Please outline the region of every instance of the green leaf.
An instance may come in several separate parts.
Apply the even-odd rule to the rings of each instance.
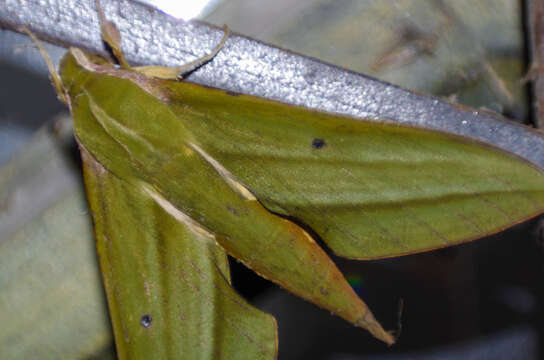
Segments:
[[[114,330],[118,355],[122,359],[169,359],[182,357],[188,359],[276,359],[276,324],[274,318],[249,305],[231,289],[228,261],[225,253],[206,232],[200,230],[193,224],[187,222],[177,210],[168,207],[157,192],[144,184],[132,184],[111,174],[82,149],[86,188],[93,215],[98,252]]]
[[[363,121],[313,111],[243,95],[238,95],[189,84],[161,82],[161,90],[169,95],[165,101],[206,152],[229,170],[271,211],[298,219],[312,228],[338,255],[351,258],[366,259],[395,256],[434,249],[468,241],[494,233],[542,213],[544,206],[544,176],[542,170],[513,155],[469,139],[443,133],[388,123]]]
[[[67,128],[68,136],[53,130],[49,123],[38,131],[19,153],[7,164],[0,167],[0,325],[0,358],[4,360],[27,359],[97,359],[114,358],[113,339],[97,262],[91,223],[79,174],[73,159],[67,156],[72,130]],[[71,119],[66,116],[65,120],[71,124]],[[57,120],[56,125],[65,124]]]

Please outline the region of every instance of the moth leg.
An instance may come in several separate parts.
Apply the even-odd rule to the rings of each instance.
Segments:
[[[52,83],[59,98],[64,104],[68,104],[68,102],[61,79],[57,72],[49,55],[41,43],[33,33],[24,25],[20,30],[28,35],[31,39],[38,49],[47,66]]]
[[[181,79],[184,75],[197,69],[214,58],[224,45],[230,33],[228,27],[224,24],[224,36],[218,45],[208,54],[181,66],[175,67],[147,66],[134,67],[132,69],[147,76],[172,80]]]
[[[224,29],[224,35],[220,43],[208,54],[202,57],[181,66],[177,67],[145,66],[131,67],[124,56],[121,45],[121,36],[119,31],[113,22],[107,20],[104,13],[99,0],[95,0],[95,2],[99,17],[101,26],[101,32],[103,40],[110,46],[113,53],[122,68],[126,69],[130,69],[150,77],[173,80],[180,79],[183,75],[193,71],[214,58],[224,45],[229,35],[229,30],[225,24]]]
[[[118,29],[113,22],[107,20],[105,16],[99,0],[95,0],[97,10],[101,27],[101,35],[103,40],[110,46],[114,56],[118,61],[121,67],[127,69],[131,68],[124,56],[121,45],[121,37],[120,33]]]
[[[201,57],[181,66],[173,68],[178,72],[177,78],[181,77],[184,75],[197,69],[214,58],[217,54],[224,46],[229,36],[230,32],[226,24],[223,27],[224,33],[223,37],[219,44],[208,54]]]

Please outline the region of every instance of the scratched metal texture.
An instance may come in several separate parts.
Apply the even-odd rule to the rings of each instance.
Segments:
[[[460,107],[432,97],[413,93],[395,86],[241,36],[235,34],[230,37],[222,51],[210,63],[189,75],[187,80],[206,85],[257,96],[314,109],[374,120],[383,120],[435,129],[477,139],[514,153],[544,168],[544,138],[541,133],[508,121],[493,113]],[[122,35],[123,47],[129,61],[138,64],[153,64],[171,66],[182,64],[204,54],[220,41],[222,34],[221,29],[199,22],[185,22],[175,19],[141,4],[130,1],[101,0],[102,5],[108,18],[118,26]],[[5,28],[14,29],[25,24],[42,38],[64,46],[75,46],[99,53],[105,53],[100,37],[97,13],[92,0],[0,0],[0,22]],[[9,54],[3,54],[3,61],[9,61]]]

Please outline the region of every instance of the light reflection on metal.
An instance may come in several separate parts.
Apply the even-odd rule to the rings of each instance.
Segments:
[[[181,0],[176,1],[168,0],[138,0],[141,2],[152,6],[174,17],[182,19],[187,21],[200,16],[203,12],[211,7],[211,6],[218,1],[210,0]]]

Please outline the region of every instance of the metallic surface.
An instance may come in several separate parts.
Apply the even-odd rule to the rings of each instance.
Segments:
[[[413,93],[394,86],[234,34],[228,40],[225,47],[210,63],[191,74],[187,80],[198,83],[325,111],[378,120],[385,120],[425,127],[478,139],[514,153],[544,168],[544,138],[540,133],[507,121],[498,115],[462,107],[431,97]],[[140,4],[128,1],[102,1],[105,13],[120,29],[127,58],[130,62],[172,66],[181,64],[204,54],[220,41],[222,30],[199,22],[183,22]],[[96,52],[104,53],[99,31],[98,20],[93,0],[0,0],[0,21],[5,28],[16,29],[22,25],[26,25],[41,37],[57,44],[77,46]],[[3,55],[5,61],[9,61],[9,55]]]

